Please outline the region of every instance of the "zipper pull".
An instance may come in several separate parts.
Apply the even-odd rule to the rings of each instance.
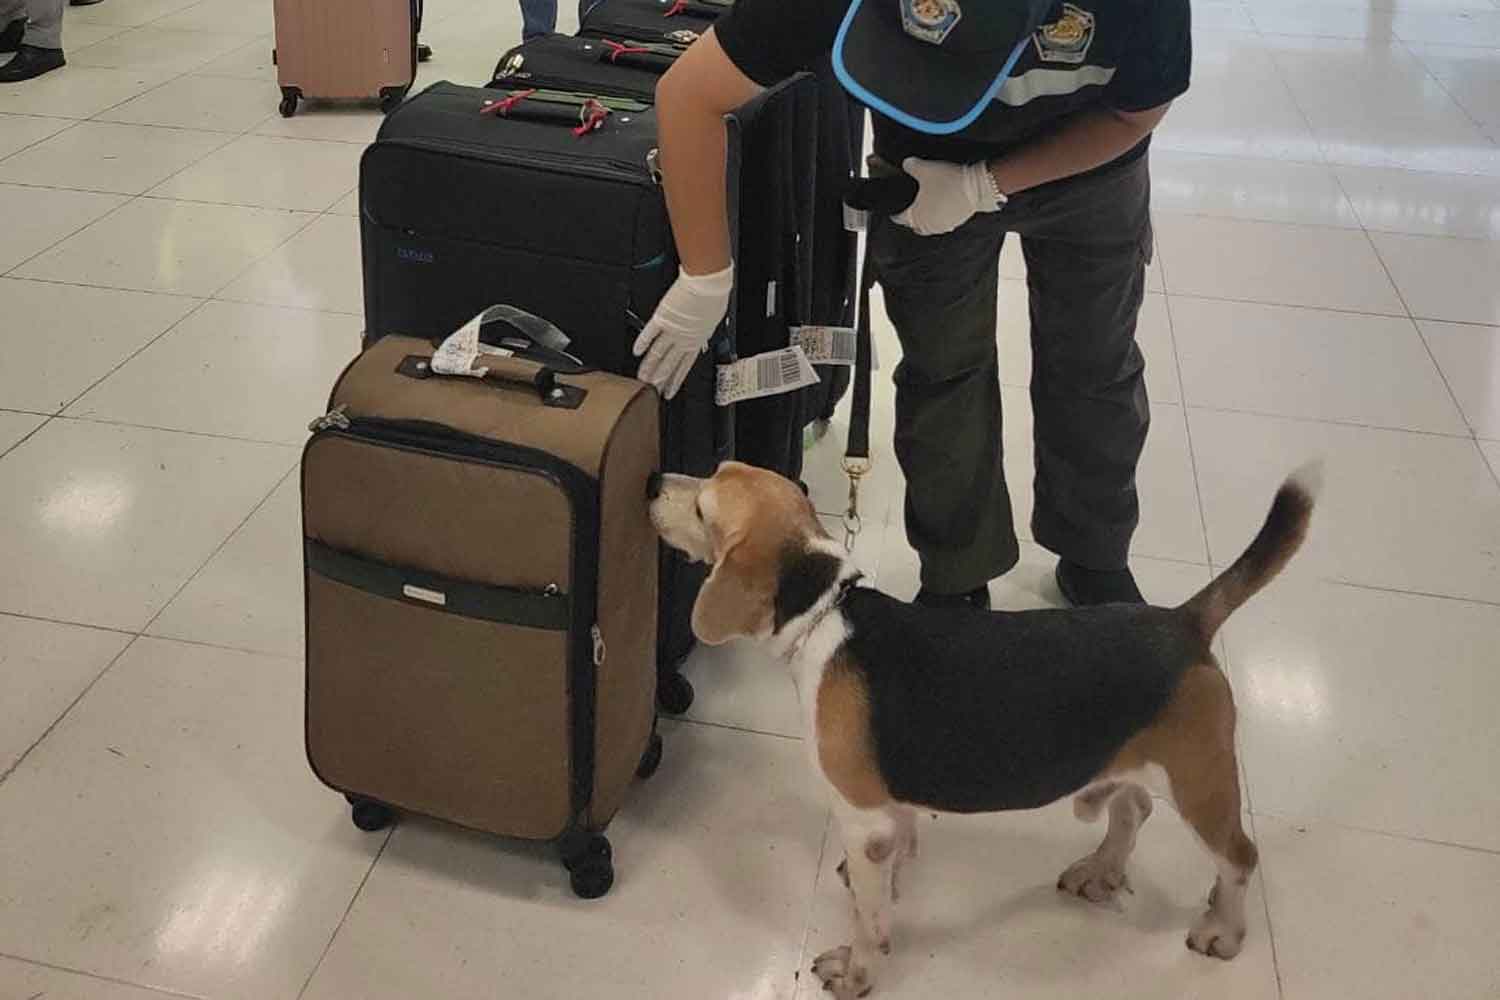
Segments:
[[[591,633],[593,641],[593,662],[595,667],[602,666],[605,660],[606,654],[606,646],[600,628],[596,622],[591,628]]]
[[[343,430],[348,430],[350,426],[350,420],[346,413],[347,404],[341,404],[327,413],[314,419],[309,425],[309,431],[316,433],[332,429]]]

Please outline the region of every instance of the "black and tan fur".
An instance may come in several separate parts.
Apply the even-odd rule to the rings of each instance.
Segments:
[[[1153,802],[1145,787],[1158,785],[1203,842],[1218,868],[1209,906],[1187,935],[1192,950],[1226,959],[1239,953],[1245,932],[1244,897],[1258,853],[1243,829],[1232,693],[1210,647],[1223,622],[1282,569],[1305,537],[1313,505],[1315,472],[1299,473],[1280,488],[1264,526],[1241,557],[1201,592],[1177,609],[1127,605],[1008,613],[921,608],[859,585],[858,573],[821,528],[810,504],[795,484],[768,472],[729,462],[708,480],[666,476],[652,505],[653,519],[667,544],[714,567],[694,610],[694,632],[707,644],[749,637],[787,664],[799,689],[811,757],[832,793],[846,858],[840,870],[854,896],[854,944],[820,955],[813,970],[840,1000],[869,992],[879,960],[890,951],[891,904],[901,863],[916,854],[916,810],[968,813],[1039,807],[1071,794],[1080,819],[1109,815],[1109,828],[1100,848],[1062,873],[1058,888],[1098,902],[1126,885],[1125,864]]]

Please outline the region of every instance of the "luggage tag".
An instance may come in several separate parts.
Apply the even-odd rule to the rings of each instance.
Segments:
[[[749,400],[791,392],[819,383],[820,379],[802,348],[798,345],[764,353],[716,366],[715,403],[720,406],[727,406]]]
[[[813,365],[851,366],[855,365],[857,348],[856,331],[850,327],[826,326],[802,326],[789,328],[789,340],[791,345],[801,347]]]
[[[435,351],[430,362],[431,369],[435,374],[483,378],[490,372],[487,367],[473,367],[482,354],[506,357],[514,356],[514,352],[504,348],[480,344],[479,337],[481,328],[489,321],[508,317],[511,306],[493,306],[483,311],[446,338]]]

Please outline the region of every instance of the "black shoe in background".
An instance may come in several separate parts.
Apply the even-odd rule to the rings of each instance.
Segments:
[[[11,61],[0,67],[0,83],[13,83],[32,79],[64,66],[66,62],[62,49],[51,49],[21,44]]]
[[[1057,566],[1056,581],[1063,596],[1073,607],[1081,607],[1120,603],[1144,605],[1145,601],[1129,568],[1107,571],[1093,570],[1063,559]]]
[[[22,42],[27,24],[27,18],[21,17],[10,22],[0,29],[0,54],[17,52]]]
[[[982,587],[966,593],[956,594],[937,594],[924,589],[920,590],[915,599],[915,603],[930,608],[960,608],[965,607],[983,610],[990,610],[990,595],[987,587]]]

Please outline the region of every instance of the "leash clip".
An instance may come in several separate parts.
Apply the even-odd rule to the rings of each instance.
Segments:
[[[848,506],[843,518],[843,523],[845,531],[844,544],[846,551],[852,552],[855,543],[862,530],[862,518],[859,512],[859,488],[862,478],[870,472],[873,463],[867,458],[855,458],[845,457],[842,462],[843,469],[849,480]]]

